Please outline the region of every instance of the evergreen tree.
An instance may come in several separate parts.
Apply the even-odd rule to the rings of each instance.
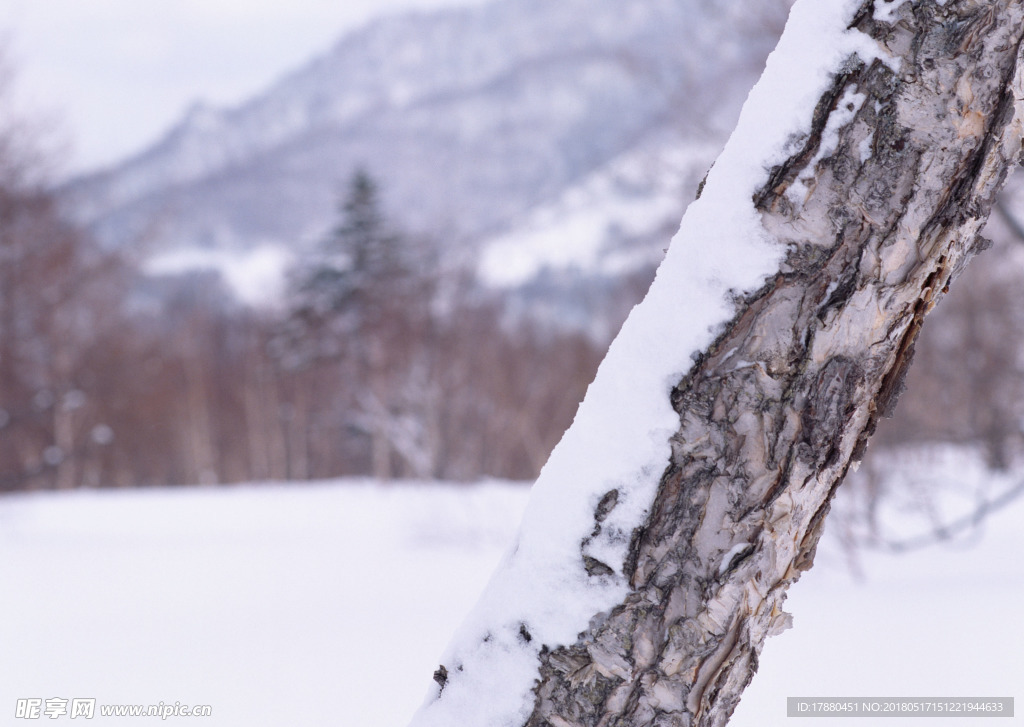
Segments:
[[[284,334],[277,340],[277,352],[286,368],[314,370],[332,389],[319,391],[317,407],[325,418],[351,434],[367,435],[370,444],[352,455],[382,480],[392,475],[396,441],[404,438],[410,416],[404,394],[416,370],[415,342],[423,335],[422,297],[426,289],[412,273],[408,238],[393,231],[381,210],[377,185],[364,169],[354,171],[341,202],[339,224],[294,272]]]
[[[407,267],[403,262],[402,237],[390,230],[380,207],[378,186],[366,171],[360,168],[353,173],[340,206],[340,222],[304,263],[300,263],[293,275],[288,308],[288,351],[305,357],[334,357],[341,353],[343,339],[364,338],[380,327],[390,302],[397,298],[408,277]]]

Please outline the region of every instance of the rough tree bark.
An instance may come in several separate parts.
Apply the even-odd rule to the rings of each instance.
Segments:
[[[809,134],[785,163],[771,170],[755,199],[765,228],[789,250],[778,275],[738,305],[738,314],[671,394],[680,425],[672,440],[672,456],[645,524],[634,533],[625,570],[631,590],[620,605],[594,619],[574,644],[542,649],[530,727],[725,725],[754,673],[765,638],[789,625],[782,607],[787,588],[811,565],[831,499],[848,469],[860,459],[878,420],[894,407],[923,319],[970,257],[986,243],[978,236],[1009,167],[1019,161],[1022,127],[1021,39],[1024,32],[1024,5],[1017,0],[916,0],[876,16],[874,2],[865,2],[851,25],[872,37],[896,59],[866,63],[853,56],[818,102]],[[611,492],[595,513],[596,533],[616,497]]]
[[[681,422],[650,518],[635,542],[629,575],[633,591],[621,606],[573,645],[544,654],[531,726],[720,725],[726,722],[755,671],[764,639],[787,624],[781,608],[787,587],[810,567],[831,499],[851,464],[859,460],[877,421],[894,407],[924,317],[971,255],[986,243],[978,236],[1001,184],[1020,151],[1022,93],[1019,61],[1024,14],[1021,2],[919,2],[902,12],[898,23],[876,22],[868,2],[854,23],[902,60],[898,74],[889,63],[855,63],[839,75],[817,106],[811,135],[799,151],[772,172],[756,200],[766,227],[790,246],[785,268],[751,300],[672,395]],[[817,163],[806,194],[794,201],[787,191],[815,159],[830,117],[840,103],[859,105],[854,118],[841,129],[835,153]]]

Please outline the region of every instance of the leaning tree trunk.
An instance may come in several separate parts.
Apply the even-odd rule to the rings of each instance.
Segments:
[[[765,638],[789,625],[782,607],[787,587],[811,566],[832,496],[849,468],[859,460],[878,420],[894,407],[923,319],[973,253],[985,245],[979,234],[1009,166],[1017,162],[1021,144],[1021,38],[1024,33],[1024,7],[1020,1],[926,0],[892,4],[865,2],[850,25],[874,39],[888,56],[867,62],[854,55],[840,67],[786,161],[767,171],[754,201],[764,227],[787,251],[779,270],[758,290],[737,301],[737,313],[670,393],[680,426],[671,439],[671,458],[641,526],[633,532],[622,574],[629,584],[623,601],[593,618],[574,643],[546,644],[537,652],[537,671],[528,716],[517,723],[532,727],[725,725],[755,670]],[[611,490],[594,511],[594,537],[619,496]],[[615,570],[584,554],[589,574],[600,577]],[[447,662],[435,676],[443,692],[454,666]],[[421,713],[424,724],[431,724],[429,703]]]

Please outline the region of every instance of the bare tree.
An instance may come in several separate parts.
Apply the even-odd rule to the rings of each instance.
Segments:
[[[93,350],[116,331],[114,320],[118,314],[117,293],[123,283],[122,268],[118,260],[97,250],[81,232],[63,220],[50,193],[41,188],[7,185],[0,181],[0,431],[0,489],[46,486],[73,487],[85,477],[98,442],[106,443],[108,426],[104,420],[106,404],[97,395],[97,382],[105,371],[93,367]],[[0,180],[6,164],[0,151]]]
[[[786,252],[778,266],[751,289],[734,291],[733,313],[666,396],[679,419],[652,500],[640,509],[625,481],[601,494],[601,474],[550,464],[540,478],[524,532],[467,626],[435,674],[436,691],[413,725],[528,725],[532,727],[725,725],[751,678],[765,639],[790,624],[782,608],[787,589],[812,563],[832,498],[849,468],[859,461],[879,418],[893,411],[924,318],[983,241],[979,234],[1009,167],[1020,157],[1024,90],[1020,60],[1024,25],[1024,5],[1018,0],[917,0],[883,3],[800,0],[793,11],[804,29],[782,37],[787,50],[770,70],[777,85],[794,67],[794,43],[823,48],[808,30],[857,36],[859,51],[831,63],[830,82],[788,146],[784,160],[764,170],[752,199],[762,230]],[[620,392],[623,413],[632,406],[630,386],[601,369],[564,444],[566,449],[601,442],[586,400]],[[577,492],[592,514],[588,532],[572,543],[551,532],[560,516],[544,509],[558,487]],[[583,590],[594,610],[579,615],[576,637],[551,636],[569,631],[559,598],[557,583]],[[772,100],[754,93],[743,118],[768,117]],[[542,599],[547,608],[495,605],[512,594],[523,600]],[[538,552],[563,560],[532,574],[518,564],[540,564]],[[735,180],[711,174],[704,196]],[[497,682],[488,671],[511,664]],[[716,242],[686,240],[693,250]],[[672,284],[660,275],[653,292]]]

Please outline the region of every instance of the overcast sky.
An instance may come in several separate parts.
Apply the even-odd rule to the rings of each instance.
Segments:
[[[16,89],[19,104],[37,116],[55,120],[68,149],[63,166],[64,173],[101,166],[116,161],[156,140],[197,99],[220,105],[239,103],[328,47],[346,30],[359,26],[374,16],[403,9],[478,4],[483,0],[0,0],[0,29],[17,74]]]

